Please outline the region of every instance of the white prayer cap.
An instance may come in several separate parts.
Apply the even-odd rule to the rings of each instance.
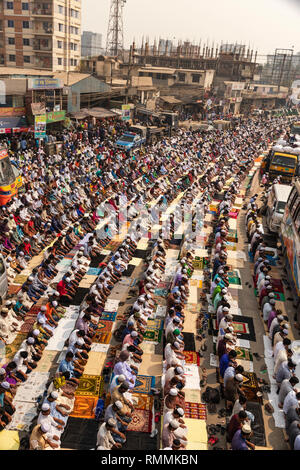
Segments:
[[[4,375],[6,372],[4,368],[0,368],[0,375]]]
[[[274,305],[276,302],[276,300],[272,298],[271,298],[269,302],[270,304]]]
[[[109,418],[107,422],[108,425],[112,427],[116,427],[117,423],[115,419],[111,418]]]
[[[183,417],[184,415],[184,410],[181,408],[177,408],[176,410],[179,415]]]
[[[55,399],[57,399],[59,395],[58,396],[58,392],[54,391],[50,393],[52,394],[50,396]]]
[[[50,410],[50,405],[48,403],[44,403],[41,408],[43,410],[41,411],[46,411]]]
[[[178,366],[179,367],[175,367],[175,373],[176,375],[180,375],[184,373],[184,371],[182,367]]]
[[[173,429],[177,429],[179,426],[179,425],[178,421],[173,419],[173,420],[170,421],[170,424]]]
[[[226,339],[229,340],[233,340],[233,336],[231,334],[227,333],[224,335],[225,340]]]
[[[47,310],[46,306],[41,306],[41,311],[43,312]]]
[[[28,279],[29,281],[33,281],[34,280],[33,276],[29,276]]]
[[[46,321],[44,318],[40,318],[38,321],[38,324],[39,322],[42,326],[43,325],[47,322]]]
[[[72,282],[71,281],[71,280],[68,276],[66,279],[67,284],[68,283]]]
[[[234,332],[234,328],[231,326],[228,327],[228,328],[230,332]]]
[[[223,311],[225,312],[229,312],[229,308],[227,307],[223,307]]]
[[[79,346],[83,346],[85,342],[84,342],[83,338],[79,338],[76,340],[76,344]]]
[[[176,388],[172,388],[172,390],[171,388],[169,394],[172,396],[177,396],[178,394],[178,390]]]
[[[173,346],[177,349],[181,348],[180,347],[179,343],[176,341],[173,343]]]
[[[122,374],[118,376],[118,382],[124,382],[126,379],[125,375]]]
[[[242,374],[236,374],[235,376],[236,380],[238,380],[240,382],[244,381],[243,380],[243,378]]]
[[[53,301],[52,304],[55,309],[58,305],[58,302],[57,301]]]
[[[131,337],[135,338],[136,336],[137,338],[138,334],[136,331],[132,331],[131,333]]]
[[[289,333],[287,329],[284,329],[283,332],[284,335],[288,335]]]
[[[251,432],[251,426],[247,423],[245,423],[242,427],[242,432],[246,434],[251,434],[252,430]]]
[[[226,320],[230,320],[229,321],[233,319],[233,315],[229,313],[226,315]]]
[[[270,280],[272,278],[268,275],[266,276],[265,277],[266,280]]]
[[[2,388],[6,389],[4,390],[8,390],[10,389],[10,385],[9,382],[5,381],[4,382],[0,382],[2,383],[0,384]]]
[[[118,409],[122,409],[123,407],[123,405],[121,401],[119,400],[118,399],[115,403],[115,405]]]
[[[30,337],[27,339],[27,342],[30,344],[34,344],[35,342],[34,338]]]
[[[80,247],[79,251],[83,252],[84,251],[84,247]]]
[[[223,288],[221,292],[224,294],[226,294],[228,292],[227,288]]]
[[[47,422],[42,422],[41,427],[42,432],[46,433],[49,432],[51,427],[49,423]]]
[[[34,336],[38,336],[40,333],[41,332],[37,329],[34,329],[32,333]]]

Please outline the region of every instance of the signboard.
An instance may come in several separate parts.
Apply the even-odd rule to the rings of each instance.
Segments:
[[[37,139],[41,139],[45,137],[46,135],[46,115],[38,115],[40,116],[35,116],[35,138]]]
[[[63,121],[65,120],[66,112],[67,111],[55,111],[46,114],[46,124],[56,122]]]
[[[32,79],[28,79],[28,90],[48,90],[61,89],[63,88],[63,84],[61,80],[60,79],[48,78],[30,78]]]
[[[0,108],[0,116],[3,117],[23,116],[26,115],[26,111],[25,107],[6,107],[8,108],[3,107],[5,108]]]
[[[131,106],[129,105],[122,105],[122,119],[123,121],[127,121],[130,120],[130,112]]]

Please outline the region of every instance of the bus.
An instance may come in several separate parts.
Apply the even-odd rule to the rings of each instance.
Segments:
[[[17,194],[19,190],[22,186],[22,178],[19,172],[15,166],[11,162],[6,148],[1,148],[0,151],[0,206],[5,205],[11,198]]]
[[[7,294],[8,288],[8,281],[6,267],[5,260],[1,253],[0,256],[0,304],[2,304]]]
[[[286,206],[280,229],[280,238],[282,245],[285,266],[289,280],[290,281],[293,293],[293,297],[299,301],[300,299],[300,182],[296,181],[293,185]]]

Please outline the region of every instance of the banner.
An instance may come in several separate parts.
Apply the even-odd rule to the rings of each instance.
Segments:
[[[37,139],[41,139],[45,137],[46,135],[46,115],[38,115],[40,116],[35,116],[35,138]]]
[[[6,117],[21,116],[26,115],[26,111],[25,107],[0,107],[0,116],[2,117]]]
[[[66,112],[64,111],[55,111],[53,112],[47,113],[46,117],[46,121],[47,123],[51,123],[55,122],[64,121],[66,116]]]
[[[48,78],[30,78],[32,79],[28,79],[28,90],[48,90],[61,89],[63,88],[63,84],[61,80],[60,79]]]
[[[123,121],[127,121],[130,120],[130,114],[131,106],[129,105],[122,105],[122,119]]]

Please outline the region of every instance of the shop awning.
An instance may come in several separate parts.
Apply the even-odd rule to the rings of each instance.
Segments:
[[[94,108],[84,108],[82,109],[78,112],[71,113],[71,118],[78,119],[78,120],[88,118],[86,117],[105,118],[109,118],[118,117],[118,114],[109,110],[108,110],[104,108],[96,107]]]

